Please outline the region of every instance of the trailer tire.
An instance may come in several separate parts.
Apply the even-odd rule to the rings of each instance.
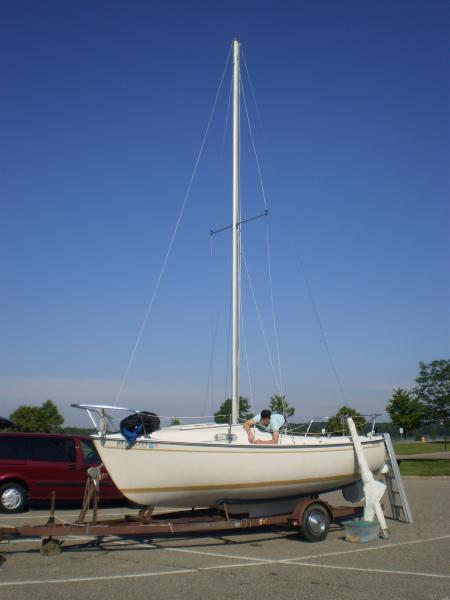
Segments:
[[[300,533],[304,539],[310,542],[316,542],[323,541],[327,536],[330,523],[330,516],[328,511],[324,505],[320,503],[313,503],[308,506],[304,512],[302,520]]]
[[[14,481],[4,483],[0,487],[0,512],[7,513],[18,513],[26,510],[28,502],[27,490],[20,484]]]

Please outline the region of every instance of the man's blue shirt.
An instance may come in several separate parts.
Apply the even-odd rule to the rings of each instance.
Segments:
[[[283,415],[276,413],[272,413],[269,424],[265,426],[261,424],[261,415],[260,413],[251,419],[253,422],[258,425],[258,427],[265,431],[272,433],[280,430],[281,427],[285,424],[285,420]]]

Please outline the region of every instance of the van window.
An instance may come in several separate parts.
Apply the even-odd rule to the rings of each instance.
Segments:
[[[27,438],[27,459],[30,460],[44,461],[61,462],[76,462],[76,457],[75,444],[73,439],[43,437]]]
[[[83,455],[85,465],[86,464],[93,464],[98,465],[101,461],[99,456],[92,441],[88,440],[84,440],[80,439],[80,444]]]
[[[0,459],[25,460],[26,456],[26,449],[24,443],[24,438],[17,436],[4,436],[0,435]]]

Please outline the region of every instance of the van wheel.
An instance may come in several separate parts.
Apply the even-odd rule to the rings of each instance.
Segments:
[[[0,511],[6,513],[16,513],[24,511],[27,507],[28,501],[26,489],[21,484],[14,482],[9,482],[0,486]]]

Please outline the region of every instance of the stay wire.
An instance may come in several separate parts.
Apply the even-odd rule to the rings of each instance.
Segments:
[[[247,371],[248,380],[249,388],[249,392],[250,408],[253,409],[253,399],[254,399],[251,375],[248,357],[246,337],[245,334],[245,329],[244,312],[241,306],[241,313],[242,337],[244,352]]]
[[[253,100],[255,105],[257,114],[260,121],[262,123],[261,115],[258,104],[256,99],[256,95],[254,89],[254,88],[248,67],[247,66],[247,62],[245,56],[244,49],[242,49],[242,54],[243,62],[249,83],[250,89],[252,93]]]
[[[331,354],[330,348],[324,331],[320,317],[304,267],[296,248],[297,255],[306,285],[316,318],[323,343],[325,347],[329,362],[333,372],[342,396],[345,402],[347,402],[345,393]],[[267,210],[267,205],[258,156],[257,156],[255,144],[246,102],[244,89],[241,83],[244,104],[250,133],[251,141],[255,155],[265,207]],[[256,98],[252,82],[243,51],[243,61],[258,116],[260,117],[260,113]],[[275,336],[280,380],[282,385],[281,368],[277,330],[276,326],[274,325]],[[268,252],[269,268],[269,278],[271,282],[269,244],[269,237],[267,248]],[[273,306],[272,284],[270,284],[271,297]]]
[[[219,328],[221,315],[217,314],[215,326],[213,330],[212,337],[212,341],[209,360],[209,364],[208,375],[205,393],[205,403],[204,408],[206,413],[206,405],[208,405],[211,413],[213,412],[214,386],[214,362],[217,336]]]
[[[249,131],[253,150],[255,157],[259,178],[262,194],[264,205],[265,210],[268,210],[265,191],[262,176],[258,155],[256,149],[251,123],[247,107],[244,88],[241,80],[241,88],[244,106],[246,114]]]
[[[231,54],[231,45],[229,51],[219,85],[210,114],[193,170],[172,235],[163,261],[159,273],[151,298],[149,302],[135,343],[130,355],[126,369],[114,401],[114,407],[119,400],[134,359],[134,357],[141,340],[153,306],[174,243],[189,196],[208,134],[219,96]]]
[[[277,357],[278,371],[280,386],[280,395],[283,400],[283,413],[284,415],[286,406],[285,404],[283,390],[283,381],[281,363],[281,359],[279,341],[277,322],[275,312],[275,306],[273,292],[273,288],[271,268],[270,240],[269,233],[269,227],[267,223],[266,232],[266,239],[267,255],[268,269],[269,285],[271,304],[273,327]]]
[[[232,304],[232,293],[230,287],[229,297],[230,299],[228,315],[228,325],[227,329],[228,333],[227,338],[227,347],[226,362],[225,377],[224,398],[227,399],[228,392],[229,378],[230,367],[231,359],[231,326]],[[230,392],[230,399],[232,395]]]
[[[211,234],[210,239],[210,263],[209,276],[210,298],[211,328],[211,346],[208,373],[205,396],[205,404],[204,408],[206,413],[206,405],[208,404],[211,415],[214,412],[213,405],[215,389],[215,373],[214,364],[218,334],[223,315],[223,309],[220,308],[216,310],[216,296],[214,292],[213,277],[214,272],[215,272],[213,260],[214,255],[213,250],[213,237]]]
[[[269,233],[269,229],[267,225],[266,234],[266,240],[268,267],[269,282],[272,317],[277,356],[278,376],[280,395],[283,398],[283,380],[282,373],[278,331],[275,313],[274,302],[271,268]],[[257,167],[264,205],[264,206],[267,211],[267,202],[258,153],[257,153],[248,109],[245,94],[244,86],[241,81],[241,88],[250,136],[251,141]],[[258,106],[251,78],[244,58],[244,64],[258,115],[260,115]]]
[[[225,145],[229,116],[231,103],[233,86],[233,79],[231,76],[230,85],[230,89],[228,98],[228,102],[226,116],[225,120],[223,137],[222,142],[222,147],[221,145],[222,152]]]
[[[266,350],[268,358],[272,371],[277,389],[281,388],[273,361],[268,342],[266,333],[262,322],[262,318],[256,298],[255,292],[245,256],[244,252],[242,250],[242,257],[247,276],[258,319]]]
[[[327,339],[314,297],[310,283],[305,270],[303,262],[295,243],[294,244],[295,253],[306,285],[307,292],[311,302],[322,341],[324,345],[330,366],[335,377],[340,392],[345,404],[348,404],[347,398],[335,365]],[[293,237],[291,231],[291,237]]]

